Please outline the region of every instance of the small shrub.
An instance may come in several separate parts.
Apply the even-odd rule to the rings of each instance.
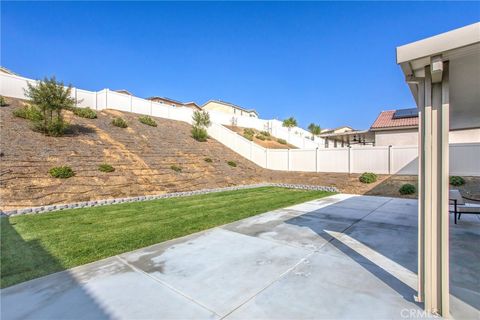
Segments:
[[[196,140],[200,142],[204,142],[207,141],[208,135],[207,131],[205,128],[197,126],[193,126],[191,131],[192,137]]]
[[[102,172],[114,172],[115,170],[115,168],[109,164],[105,163],[98,165],[98,170]]]
[[[43,133],[48,136],[52,136],[57,137],[61,136],[66,132],[69,127],[68,123],[67,123],[63,120],[64,119],[59,117],[45,123],[44,121],[39,120],[33,121],[33,130],[39,132]]]
[[[410,184],[407,183],[407,184],[402,185],[400,189],[399,188],[399,193],[403,195],[405,195],[414,194],[416,191],[416,189],[414,185]]]
[[[123,128],[127,128],[128,126],[127,122],[122,118],[118,117],[112,120],[112,125],[113,125],[117,127]]]
[[[203,110],[204,111],[195,111],[192,116],[193,124],[193,126],[198,127],[206,128],[210,126],[211,124],[211,122],[209,114],[207,111]]]
[[[2,96],[0,96],[0,107],[8,106],[8,105],[4,97]]]
[[[28,105],[21,108],[16,109],[12,112],[14,116],[33,121],[39,121],[43,119],[42,113],[41,113],[39,109],[33,106]]]
[[[252,137],[255,133],[255,131],[254,130],[249,128],[245,128],[243,133],[245,134],[243,135],[252,135]]]
[[[97,116],[96,112],[88,107],[84,108],[77,108],[79,107],[71,109],[73,110],[71,111],[76,115],[83,118],[93,119],[97,118]]]
[[[451,176],[450,175],[449,180],[450,185],[456,186],[460,186],[465,184],[465,181],[462,177],[458,176]]]
[[[208,163],[212,163],[214,161],[210,158],[204,158],[204,161]]]
[[[287,144],[287,141],[284,139],[278,138],[277,141],[279,143],[285,145]]]
[[[174,171],[177,172],[181,172],[182,170],[183,169],[178,166],[174,165],[173,164],[170,168]]]
[[[243,136],[245,138],[251,141],[253,141],[253,135],[248,134],[244,133]]]
[[[256,138],[262,141],[266,140],[266,137],[263,135],[258,134],[258,135],[255,136]]]
[[[261,131],[260,134],[266,137],[269,137],[270,135],[271,134],[267,131]]]
[[[49,172],[52,177],[64,179],[69,178],[75,175],[75,174],[71,167],[67,166],[62,166],[60,167],[54,167],[49,170]]]
[[[142,123],[153,127],[157,127],[157,122],[156,124],[155,120],[148,116],[142,116],[137,119]]]
[[[373,173],[365,172],[359,177],[359,181],[363,183],[368,183],[366,184],[372,183],[376,181],[377,181],[377,175]]]
[[[232,167],[237,167],[237,163],[234,161],[227,161],[227,164]]]

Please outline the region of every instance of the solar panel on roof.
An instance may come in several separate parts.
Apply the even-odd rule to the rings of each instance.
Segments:
[[[408,109],[404,109],[396,110],[393,116],[393,119],[397,119],[408,118],[418,117],[418,112],[417,108],[412,108]]]

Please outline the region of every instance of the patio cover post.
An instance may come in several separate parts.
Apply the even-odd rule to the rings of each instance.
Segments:
[[[425,69],[425,77],[419,80],[418,87],[419,94],[418,105],[420,112],[419,159],[419,218],[418,241],[419,245],[418,274],[419,279],[418,292],[418,299],[424,303],[426,311],[448,317],[449,313],[449,244],[448,185],[449,149],[448,144],[449,114],[448,62],[443,62],[435,57]]]

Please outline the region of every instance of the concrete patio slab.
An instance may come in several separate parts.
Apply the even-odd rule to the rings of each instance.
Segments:
[[[166,242],[31,281],[1,290],[2,319],[96,319],[169,318],[208,319],[212,318],[261,319],[400,319],[426,316],[413,298],[416,292],[417,234],[417,202],[413,200],[339,194],[333,196],[270,212],[195,234]],[[454,319],[480,319],[480,255],[478,248],[480,241],[480,219],[475,216],[463,216],[458,225],[451,224],[451,311]]]
[[[120,256],[128,263],[171,287],[175,288],[191,298],[219,314],[224,315],[269,285],[284,273],[291,269],[311,253],[307,250],[296,248],[218,228],[186,239],[181,243],[165,243]]]

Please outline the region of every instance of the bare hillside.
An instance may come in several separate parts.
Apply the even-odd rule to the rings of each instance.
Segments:
[[[151,127],[138,122],[138,115],[110,110],[99,112],[97,119],[85,119],[66,112],[65,117],[71,122],[72,131],[64,137],[48,137],[31,130],[29,121],[12,116],[12,111],[23,104],[21,100],[7,99],[9,106],[0,108],[0,153],[1,157],[0,180],[1,209],[6,210],[18,208],[63,203],[193,190],[263,182],[277,182],[335,186],[343,192],[350,193],[399,196],[398,187],[405,182],[415,183],[416,177],[396,177],[382,176],[377,183],[366,185],[359,182],[357,174],[317,173],[285,172],[266,170],[245,159],[213,139],[203,142],[196,142],[190,135],[190,125],[177,121],[155,118],[159,127]],[[68,164],[77,174],[68,180],[52,178],[48,173],[50,168]],[[129,127],[125,129],[115,127],[110,123],[115,116],[120,116],[127,120]],[[111,173],[104,173],[97,170],[100,163],[109,163],[117,169]],[[183,170],[178,173],[171,169],[172,164]],[[236,161],[237,167],[228,166],[227,161]],[[213,162],[207,163],[204,158],[211,158]]]

